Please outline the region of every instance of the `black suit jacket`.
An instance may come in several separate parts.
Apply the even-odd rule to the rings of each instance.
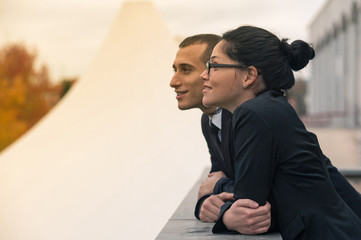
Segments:
[[[216,142],[215,135],[212,134],[212,130],[209,124],[209,117],[205,114],[202,115],[201,121],[202,131],[208,146],[211,162],[211,172],[222,171],[228,176],[219,180],[216,184],[213,193],[210,193],[202,197],[197,203],[195,209],[195,215],[199,220],[199,211],[204,200],[212,194],[217,194],[224,192],[234,192],[234,137],[232,125],[232,120],[233,114],[223,108],[222,113],[222,149],[222,153],[219,152],[215,146]],[[336,190],[348,206],[361,218],[361,196],[332,164],[330,160],[323,154],[323,159],[325,162],[332,182]],[[318,146],[317,138],[314,134],[310,133],[313,137]]]
[[[234,145],[232,123],[232,114],[228,111],[222,108],[222,129],[221,134],[222,140],[220,149],[216,146],[218,141],[217,137],[213,132],[209,124],[209,117],[205,114],[202,115],[201,123],[202,127],[202,131],[208,146],[209,151],[211,159],[211,164],[212,164],[210,172],[223,171],[228,178],[234,179],[234,169],[233,165],[234,153]]]
[[[206,141],[210,155],[211,163],[211,168],[210,172],[223,171],[227,177],[222,179],[217,182],[213,192],[206,195],[202,197],[198,200],[196,204],[194,213],[196,218],[199,219],[200,210],[204,200],[213,194],[217,194],[223,192],[233,192],[234,182],[234,168],[233,164],[234,154],[234,145],[232,123],[232,114],[228,111],[222,108],[222,128],[221,135],[222,139],[220,148],[216,146],[218,141],[217,136],[213,131],[209,123],[209,118],[207,114],[203,114],[201,120],[202,131]]]
[[[330,179],[323,154],[319,146],[315,135],[307,131],[292,107],[282,93],[277,91],[268,91],[244,103],[235,110],[233,118],[233,124],[235,139],[235,187],[234,198],[239,199],[253,199],[263,206],[268,200],[272,207],[272,215],[284,239],[359,239],[361,235],[361,220],[345,203],[337,193]],[[221,217],[212,230],[216,232],[222,231]],[[228,202],[222,209],[222,213],[232,204]]]

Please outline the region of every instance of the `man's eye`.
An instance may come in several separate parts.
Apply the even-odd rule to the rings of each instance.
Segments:
[[[182,69],[183,73],[190,73],[191,71],[191,69],[189,68],[184,68]]]

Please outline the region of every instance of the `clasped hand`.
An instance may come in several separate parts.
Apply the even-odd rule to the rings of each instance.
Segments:
[[[215,184],[222,178],[227,176],[221,171],[217,171],[219,172],[213,172],[208,174],[208,176],[201,184],[198,194],[198,199],[199,199],[205,195],[213,192],[213,191]]]

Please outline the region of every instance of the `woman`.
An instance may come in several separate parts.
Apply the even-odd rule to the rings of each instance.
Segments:
[[[210,60],[207,64],[207,69],[201,75],[204,80],[203,104],[207,106],[217,106],[225,108],[233,113],[233,125],[235,137],[235,199],[251,199],[263,206],[268,200],[271,204],[274,222],[284,239],[361,239],[361,221],[343,201],[336,192],[329,178],[321,150],[319,146],[315,135],[307,131],[282,92],[294,86],[294,77],[293,72],[304,68],[314,56],[314,50],[304,41],[298,40],[289,45],[286,39],[280,40],[273,34],[263,29],[249,26],[243,26],[224,34],[221,41],[215,46]],[[228,202],[222,209],[221,216],[212,231],[217,232],[228,230],[237,230],[232,222],[232,217],[238,210]]]

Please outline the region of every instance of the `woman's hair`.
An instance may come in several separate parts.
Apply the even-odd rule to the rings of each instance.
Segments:
[[[242,26],[238,28],[227,32],[223,34],[222,39],[226,41],[223,50],[233,61],[241,62],[247,65],[256,67],[261,73],[267,89],[278,90],[286,90],[292,87],[295,81],[292,70],[297,71],[303,68],[308,64],[309,60],[313,59],[315,55],[313,48],[307,43],[301,40],[297,40],[288,45],[287,40],[283,38],[281,42],[278,37],[266,30],[251,26]]]

